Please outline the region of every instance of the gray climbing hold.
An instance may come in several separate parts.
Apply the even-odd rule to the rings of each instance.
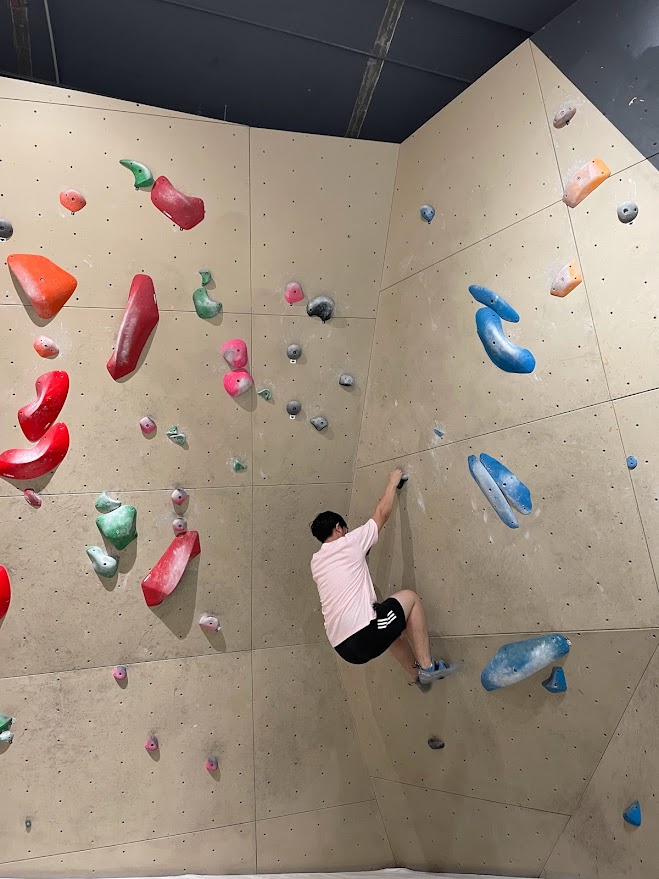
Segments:
[[[173,426],[167,429],[166,434],[171,441],[181,446],[185,445],[187,443],[187,439],[186,435],[182,432],[180,432],[178,426]]]
[[[122,504],[118,500],[111,498],[105,491],[95,499],[95,508],[102,513],[108,513],[119,508]]]
[[[618,219],[624,224],[632,223],[637,218],[639,210],[637,204],[632,201],[627,201],[618,205],[617,212]]]
[[[429,738],[427,743],[431,749],[436,750],[442,749],[445,747],[445,743],[440,739],[434,736]]]
[[[4,219],[0,219],[0,241],[7,241],[12,237],[14,232],[12,223],[8,220],[3,218]]]
[[[184,517],[178,517],[173,520],[172,525],[173,529],[176,534],[182,534],[186,532],[188,528],[187,521]]]
[[[567,684],[564,669],[560,666],[553,667],[550,675],[546,680],[542,681],[542,685],[548,692],[556,694],[567,691]]]
[[[327,295],[320,295],[309,301],[307,308],[307,314],[312,317],[317,316],[324,323],[331,319],[333,315],[335,307],[335,302],[333,298]]]
[[[265,388],[258,391],[257,394],[258,396],[267,401],[272,400],[272,393],[270,389]]]
[[[434,207],[430,205],[425,204],[420,207],[420,215],[423,220],[429,224],[433,219],[435,215],[435,211]]]
[[[95,546],[87,546],[86,552],[92,564],[94,571],[100,576],[107,578],[113,577],[116,574],[118,566],[118,560],[108,555],[101,547]]]
[[[24,823],[26,831],[30,831],[32,826],[32,822],[30,818],[26,818]]]
[[[297,415],[301,412],[302,406],[297,400],[293,400],[288,402],[286,406],[286,410],[289,415],[293,417]]]
[[[437,437],[442,438],[444,437],[445,433],[441,428],[433,428],[433,431]]]
[[[628,456],[626,461],[628,468],[628,469],[632,470],[636,468],[638,464],[638,461],[636,457],[632,455],[631,455],[629,456]]]
[[[403,488],[406,483],[409,479],[409,476],[405,473],[401,478],[397,486],[397,490],[399,490]]]
[[[325,429],[328,425],[327,419],[323,416],[317,416],[310,419],[310,422],[314,427],[317,431],[321,431]]]
[[[302,349],[300,345],[296,344],[292,344],[287,347],[287,355],[291,361],[296,361],[302,354]]]
[[[353,376],[346,373],[342,373],[339,378],[339,385],[346,387],[351,387],[355,385],[355,380]]]
[[[566,104],[557,111],[553,120],[553,126],[558,129],[567,126],[576,113],[577,107],[572,104]]]

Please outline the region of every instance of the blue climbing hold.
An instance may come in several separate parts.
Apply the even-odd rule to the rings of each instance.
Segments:
[[[478,285],[470,285],[468,289],[473,298],[483,305],[487,306],[497,313],[502,319],[511,322],[519,322],[520,318],[519,314],[502,298],[492,291],[485,287]]]
[[[623,813],[623,817],[626,822],[637,827],[641,826],[642,820],[641,806],[638,800],[632,803]]]
[[[483,307],[476,312],[476,322],[477,332],[486,352],[494,364],[504,371],[512,373],[530,373],[534,370],[536,362],[531,352],[512,343],[504,333],[499,315],[489,307]]]
[[[636,457],[632,455],[631,455],[627,457],[627,462],[628,469],[632,470],[636,468],[638,464],[638,461]]]
[[[439,437],[439,438],[443,438],[445,434],[445,432],[441,429],[436,427],[434,430],[435,435]]]
[[[547,679],[542,682],[542,686],[549,692],[554,694],[566,692],[567,688],[567,684],[564,669],[560,666],[555,666]]]
[[[432,221],[435,215],[435,209],[431,205],[423,204],[420,209],[420,215],[422,219],[428,223]]]
[[[467,457],[470,473],[499,517],[509,528],[518,528],[519,526],[516,518],[511,508],[499,487],[492,476],[474,454]]]
[[[490,474],[506,497],[521,514],[528,515],[532,509],[532,501],[530,491],[526,485],[513,473],[501,463],[485,453],[480,453],[480,461]]]
[[[485,690],[491,691],[522,681],[569,653],[571,642],[561,634],[549,634],[503,645],[492,658],[481,674],[481,683]]]

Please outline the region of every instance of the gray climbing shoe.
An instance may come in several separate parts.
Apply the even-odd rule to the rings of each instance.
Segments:
[[[430,684],[438,680],[441,680],[450,675],[456,672],[459,668],[459,664],[448,664],[442,660],[434,661],[432,670],[427,670],[419,667],[418,679],[419,685]]]

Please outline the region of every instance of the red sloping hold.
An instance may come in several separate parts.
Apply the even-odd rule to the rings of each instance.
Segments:
[[[167,596],[175,590],[190,560],[200,554],[200,544],[198,531],[190,531],[175,536],[168,548],[156,564],[142,581],[142,589],[147,606],[152,607],[161,604]]]
[[[69,378],[67,373],[63,371],[51,371],[39,377],[35,383],[37,399],[33,402],[22,407],[18,412],[18,420],[22,430],[27,439],[32,442],[38,441],[55,421],[63,406],[69,390]]]
[[[187,195],[176,189],[165,176],[160,176],[156,180],[151,192],[151,200],[155,207],[182,229],[190,230],[203,220],[205,215],[204,203],[201,198]]]
[[[66,424],[59,422],[48,429],[40,441],[28,449],[11,449],[0,454],[0,476],[17,480],[35,479],[44,475],[52,470],[60,464],[66,455],[69,447],[69,433]]]
[[[113,379],[117,380],[126,376],[135,370],[144,346],[159,320],[159,314],[154,284],[150,276],[143,274],[136,274],[132,281],[126,306],[113,353],[107,363],[107,368]]]
[[[7,257],[7,265],[41,319],[47,320],[55,316],[68,300],[77,287],[77,279],[44,256],[29,254],[12,254]]]
[[[4,618],[9,608],[11,600],[11,589],[9,577],[5,567],[0,565],[0,620]]]

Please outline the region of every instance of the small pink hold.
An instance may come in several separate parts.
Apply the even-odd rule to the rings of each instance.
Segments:
[[[115,680],[120,681],[126,680],[127,676],[127,669],[124,665],[119,665],[114,668],[112,673]]]
[[[147,416],[140,419],[140,427],[144,435],[150,435],[156,431],[157,426],[154,420]]]
[[[219,764],[218,758],[215,756],[209,756],[206,760],[205,768],[210,772],[214,772],[217,771]]]
[[[42,335],[34,339],[33,346],[36,352],[43,358],[56,357],[59,353],[59,349],[56,343],[48,337]]]
[[[145,749],[152,752],[159,750],[159,745],[157,737],[154,735],[150,735],[145,744]]]
[[[223,378],[224,387],[228,394],[233,397],[239,396],[250,390],[254,384],[252,377],[246,370],[237,370],[225,374]]]
[[[222,355],[229,366],[233,369],[241,369],[247,365],[248,360],[247,343],[240,339],[234,339],[224,343],[221,349]]]
[[[42,507],[42,498],[31,489],[25,489],[23,493],[26,501],[31,507],[38,508]]]
[[[182,517],[178,517],[173,520],[172,525],[173,529],[176,534],[181,534],[186,532],[188,528],[187,520]]]
[[[203,628],[208,629],[215,632],[219,631],[221,627],[219,621],[217,617],[213,615],[204,613],[201,616],[199,620],[199,626]]]
[[[185,489],[177,488],[172,492],[171,497],[172,502],[176,505],[181,505],[185,503],[189,496]]]
[[[291,305],[304,299],[304,294],[299,283],[295,282],[292,282],[287,285],[285,295],[285,300]]]

